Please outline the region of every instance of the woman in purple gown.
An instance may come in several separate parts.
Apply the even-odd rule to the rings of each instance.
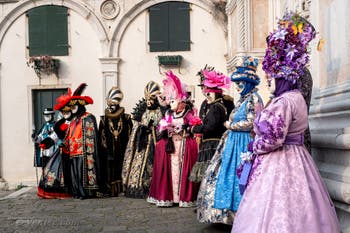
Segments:
[[[272,88],[270,90],[275,96],[270,103],[255,120],[254,129],[256,135],[254,140],[247,148],[252,151],[254,160],[248,183],[233,225],[232,233],[254,233],[261,232],[272,233],[276,232],[297,233],[335,233],[340,232],[339,226],[334,206],[330,197],[312,158],[303,144],[304,132],[308,125],[307,108],[305,101],[298,88],[300,86],[299,79],[308,60],[307,45],[315,36],[315,32],[310,23],[295,13],[287,13],[279,23],[279,28],[268,37],[268,45],[263,64],[263,68],[267,75]]]

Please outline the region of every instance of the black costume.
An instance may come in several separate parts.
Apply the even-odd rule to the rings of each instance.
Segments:
[[[105,115],[101,117],[99,128],[100,147],[99,162],[99,171],[101,191],[105,194],[116,196],[121,192],[123,192],[122,180],[121,176],[124,158],[124,155],[131,131],[132,123],[130,115],[125,113],[125,108],[118,106],[122,98],[122,93],[117,87],[113,87],[109,93],[107,101],[109,106],[105,111]],[[114,104],[116,106],[111,110],[110,106]]]

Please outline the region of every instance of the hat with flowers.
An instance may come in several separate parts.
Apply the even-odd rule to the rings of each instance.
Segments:
[[[220,72],[214,70],[214,67],[211,67],[206,65],[205,68],[201,69],[200,72],[198,72],[201,78],[201,82],[200,86],[203,87],[203,88],[205,92],[209,92],[222,93],[222,89],[229,89],[230,87],[230,78]]]
[[[283,78],[294,83],[303,75],[305,66],[306,66],[309,60],[308,46],[311,40],[315,38],[316,32],[312,24],[296,12],[286,12],[282,18],[278,22],[278,28],[267,36],[267,48],[266,50],[262,69],[273,78]]]
[[[258,58],[256,58],[249,56],[244,56],[236,67],[236,71],[231,74],[231,81],[235,82],[244,81],[249,82],[255,85],[257,85],[260,83],[260,79],[256,72],[258,64]]]

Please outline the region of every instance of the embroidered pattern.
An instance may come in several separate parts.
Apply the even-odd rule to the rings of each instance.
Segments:
[[[262,114],[264,114],[264,118],[267,120],[263,120],[255,123],[257,128],[258,126],[258,130],[261,135],[261,139],[260,137],[255,143],[254,152],[256,152],[256,150],[263,150],[267,149],[268,145],[273,145],[277,144],[277,141],[284,138],[284,131],[285,123],[283,118],[281,114],[278,114],[278,115],[274,112],[269,112],[265,110],[263,110]]]

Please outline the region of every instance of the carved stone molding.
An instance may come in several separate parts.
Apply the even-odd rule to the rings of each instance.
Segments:
[[[112,0],[107,0],[103,2],[100,7],[100,10],[102,17],[108,20],[109,20],[113,19],[117,17],[120,11],[120,7],[118,3]]]
[[[227,15],[231,15],[236,7],[237,7],[237,0],[231,0],[227,2],[226,8],[225,10]]]
[[[310,14],[311,0],[304,0],[301,2],[300,11],[301,9],[301,14],[304,18],[308,19],[310,18]]]

